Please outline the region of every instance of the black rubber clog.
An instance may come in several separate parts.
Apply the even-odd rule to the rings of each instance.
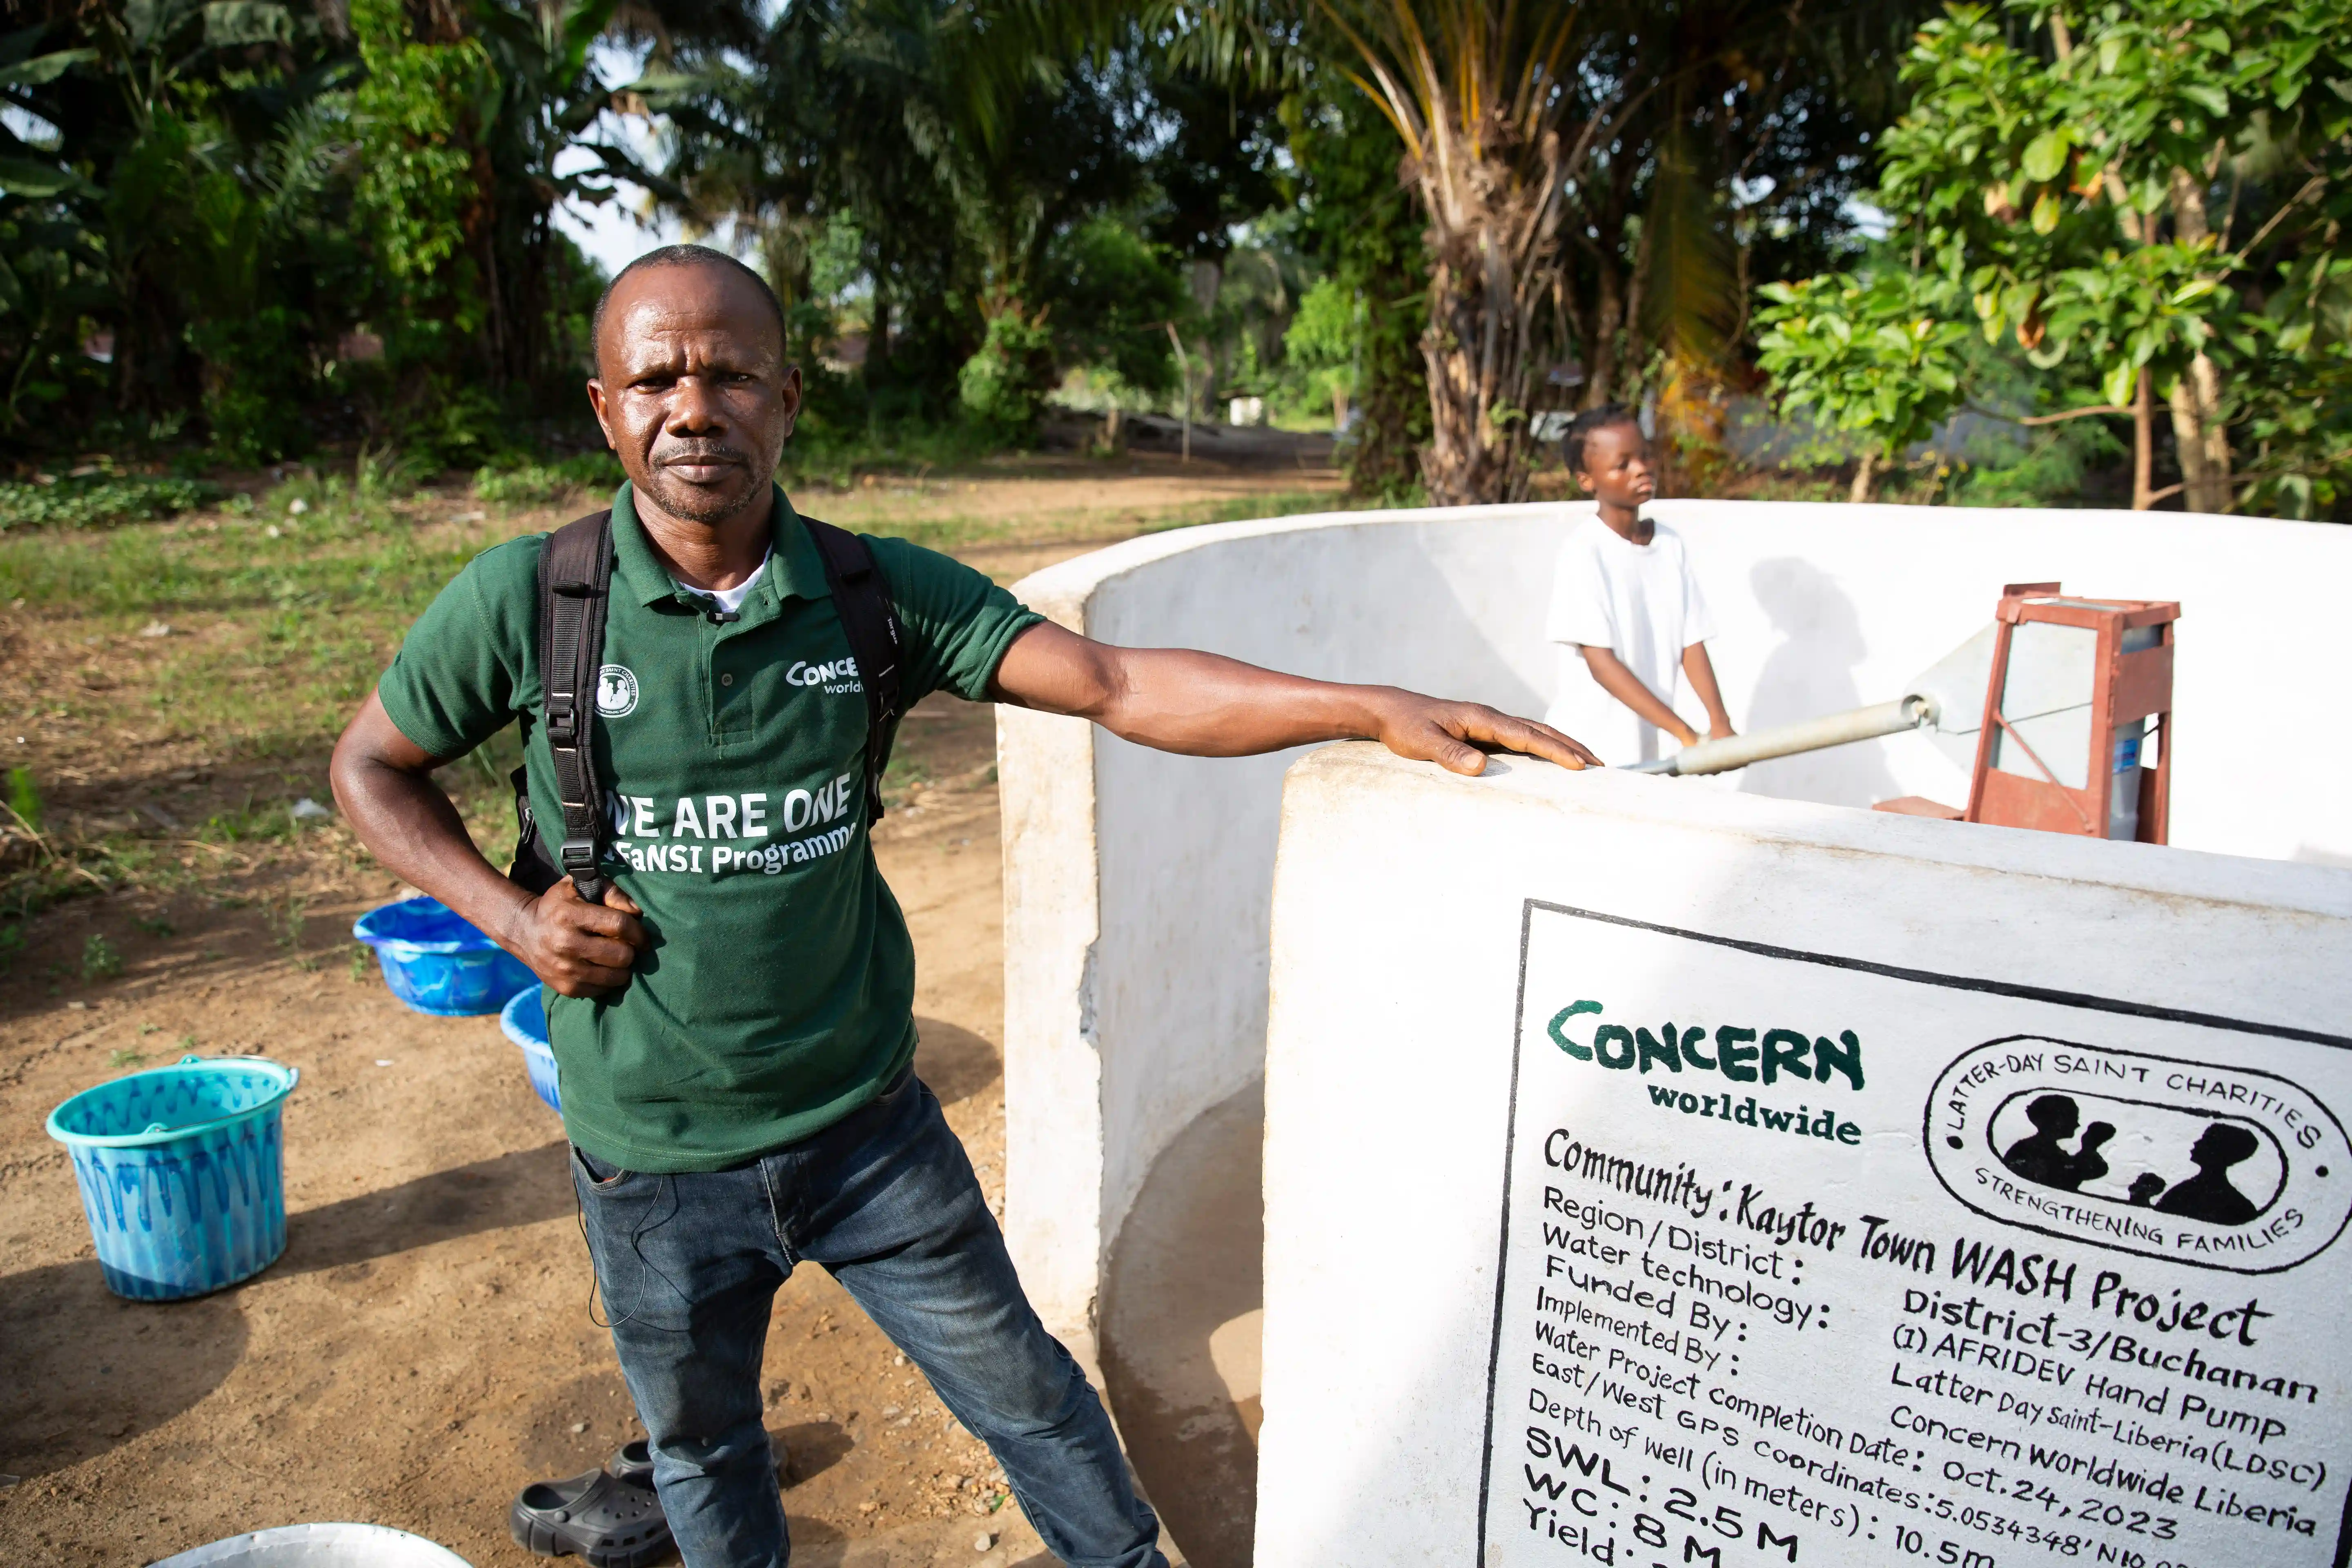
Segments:
[[[541,1556],[581,1555],[593,1568],[649,1568],[672,1554],[672,1537],[650,1479],[649,1465],[646,1484],[618,1479],[604,1469],[560,1480],[535,1482],[522,1490],[510,1508],[510,1532],[516,1542]]]
[[[616,1479],[650,1489],[655,1486],[648,1440],[641,1437],[630,1441],[618,1449],[607,1466],[608,1470]],[[787,1474],[790,1462],[789,1447],[782,1438],[771,1434],[771,1451],[780,1479]]]
[[[651,1489],[655,1485],[648,1439],[640,1437],[630,1441],[618,1449],[606,1468],[615,1479]]]

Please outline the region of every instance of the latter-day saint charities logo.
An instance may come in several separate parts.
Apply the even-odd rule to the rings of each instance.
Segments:
[[[604,664],[601,668],[596,699],[597,711],[601,717],[611,719],[625,717],[634,711],[638,703],[639,685],[635,673],[625,667],[615,664]]]
[[[1954,1197],[1987,1218],[2064,1238],[2209,1268],[2257,1275],[2289,1268],[2325,1250],[2352,1219],[2352,1171],[2329,1169],[2327,1151],[2345,1148],[2346,1132],[2327,1107],[2299,1086],[2272,1072],[2021,1036],[1979,1045],[1951,1061],[1933,1088],[1926,1119],[1926,1152],[1937,1178]]]

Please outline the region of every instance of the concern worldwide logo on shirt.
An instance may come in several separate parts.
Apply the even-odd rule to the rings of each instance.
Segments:
[[[600,716],[609,719],[624,717],[634,711],[638,703],[639,689],[637,679],[628,668],[615,664],[606,664],[601,667],[596,697],[597,710]]]

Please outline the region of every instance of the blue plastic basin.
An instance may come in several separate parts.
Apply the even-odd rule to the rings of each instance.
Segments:
[[[505,1036],[522,1051],[531,1086],[538,1095],[551,1110],[562,1112],[556,1062],[551,1051],[541,991],[536,984],[510,998],[500,1014],[500,1027]]]
[[[530,971],[462,918],[435,899],[421,897],[376,908],[354,922],[353,936],[375,950],[387,984],[394,995],[415,1011],[442,1017],[497,1013],[518,991],[539,984]]]
[[[173,1066],[134,1073],[83,1091],[55,1109],[47,1119],[47,1133],[68,1148],[105,1283],[114,1293],[131,1300],[165,1300],[202,1295],[241,1281],[273,1263],[285,1248],[281,1109],[300,1077],[296,1068],[260,1057],[205,1058],[190,1055]]]

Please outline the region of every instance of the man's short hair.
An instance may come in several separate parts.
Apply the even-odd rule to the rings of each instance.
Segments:
[[[1640,426],[1639,416],[1633,410],[1621,404],[1611,403],[1580,413],[1568,427],[1561,443],[1562,455],[1571,473],[1585,471],[1585,444],[1591,435],[1603,428],[1622,425]]]
[[[681,244],[660,247],[638,256],[616,273],[597,300],[592,317],[591,355],[601,340],[601,331],[610,300],[622,280],[641,270],[691,266],[713,266],[730,270],[750,282],[766,305],[779,334],[780,351],[789,342],[783,309],[771,286],[760,272],[723,251],[704,246]]]

